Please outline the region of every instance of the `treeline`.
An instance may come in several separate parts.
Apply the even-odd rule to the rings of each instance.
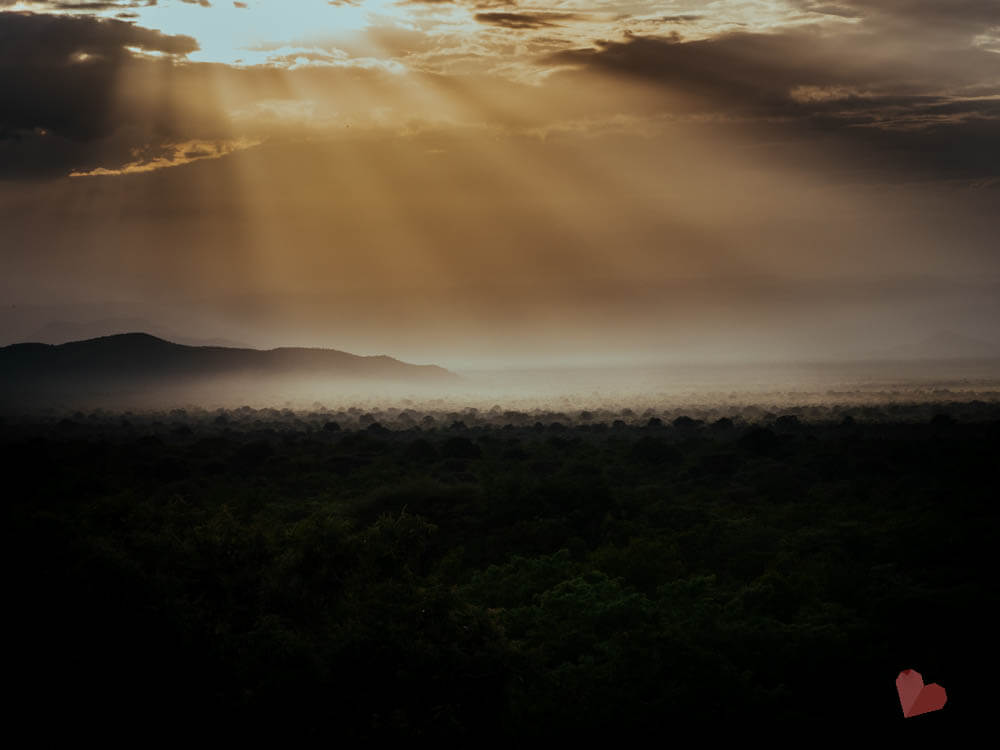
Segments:
[[[396,432],[435,432],[467,429],[504,430],[579,428],[592,431],[628,427],[671,427],[688,431],[699,428],[724,429],[735,426],[791,427],[803,423],[815,426],[856,423],[896,425],[937,421],[982,422],[1000,420],[1000,401],[992,390],[979,398],[961,399],[961,392],[950,393],[952,398],[937,400],[832,400],[827,404],[787,403],[738,402],[734,393],[725,404],[690,404],[672,407],[591,405],[582,409],[518,409],[494,405],[488,409],[410,404],[401,406],[375,405],[328,408],[318,403],[311,409],[241,407],[209,409],[198,406],[160,410],[124,410],[28,407],[0,410],[0,435],[9,430],[16,434],[49,434],[54,427],[60,430],[56,435],[72,434],[74,428],[92,435],[119,434],[124,436],[182,434],[195,429],[199,434],[254,431],[311,433],[385,429]]]
[[[923,405],[924,421],[864,421],[862,413],[814,423],[790,414],[757,423],[637,415],[641,425],[543,423],[489,427],[467,414],[445,426],[391,430],[379,418],[351,430],[329,413],[80,414],[30,422],[9,420],[0,429],[10,576],[7,618],[13,629],[9,676],[19,687],[15,715],[43,728],[49,716],[82,729],[211,727],[221,732],[271,732],[354,741],[400,738],[559,738],[671,731],[678,726],[901,721],[893,682],[900,669],[914,668],[959,696],[971,684],[992,636],[985,614],[995,608],[996,462],[1000,425],[988,408],[954,414]],[[971,706],[969,694],[949,707],[952,716]]]

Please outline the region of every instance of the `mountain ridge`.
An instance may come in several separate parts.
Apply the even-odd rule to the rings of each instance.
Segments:
[[[446,384],[460,380],[459,376],[439,366],[407,363],[387,355],[358,355],[334,349],[295,347],[260,349],[178,344],[143,332],[130,332],[59,344],[26,342],[0,347],[0,381],[4,401],[37,400],[76,393],[145,391],[151,389],[180,388],[227,380],[238,380],[243,386],[299,380],[335,384],[352,382],[405,384],[409,385]]]
[[[359,355],[341,350],[322,347],[300,347],[286,346],[263,349],[246,346],[227,346],[219,344],[188,344],[176,342],[141,331],[126,332],[55,344],[31,341],[21,342],[0,346],[0,352],[12,349],[27,347],[49,350],[86,345],[108,344],[128,341],[167,346],[187,350],[214,350],[267,353],[280,352],[324,352],[361,359],[390,361],[413,367],[434,367],[445,370],[437,365],[422,365],[405,362],[389,355],[382,354],[374,355]]]

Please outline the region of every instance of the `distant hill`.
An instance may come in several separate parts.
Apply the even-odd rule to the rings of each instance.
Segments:
[[[152,323],[144,318],[120,317],[86,322],[61,320],[51,321],[36,329],[26,339],[30,341],[51,344],[60,344],[110,336],[116,331],[142,331],[151,332],[157,337],[179,344],[194,346],[210,346],[244,348],[250,348],[243,342],[220,338],[204,339],[182,335]]]
[[[74,395],[150,392],[166,388],[173,390],[211,383],[238,382],[245,386],[253,383],[270,384],[295,381],[366,384],[389,383],[416,385],[445,384],[459,380],[458,376],[438,366],[409,364],[387,356],[361,356],[335,350],[312,348],[281,348],[266,350],[212,346],[190,346],[170,342],[145,333],[128,333],[56,345],[33,343],[16,344],[0,348],[0,400],[8,404],[22,400],[64,399]]]

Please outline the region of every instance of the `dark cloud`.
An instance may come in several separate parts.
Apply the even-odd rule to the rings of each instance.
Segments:
[[[832,2],[825,0],[799,0],[798,5],[804,9],[817,13],[870,20],[882,23],[889,21],[911,25],[935,24],[935,32],[940,33],[942,26],[956,26],[963,25],[988,27],[1000,25],[1000,4],[993,0],[949,0],[945,3],[938,0],[839,0]]]
[[[598,41],[593,48],[564,51],[550,57],[551,62],[577,64],[600,71],[644,78],[693,97],[700,97],[731,109],[783,106],[793,99],[789,94],[798,87],[835,87],[882,95],[918,95],[946,91],[956,93],[973,87],[993,85],[1000,73],[1000,56],[970,47],[955,47],[937,51],[913,49],[911,54],[900,54],[895,44],[860,33],[829,35],[815,29],[800,29],[779,33],[732,33],[709,39],[686,42],[680,36],[662,37],[630,36],[623,42]]]
[[[89,150],[86,144],[149,118],[151,112],[115,106],[115,88],[126,70],[138,71],[144,67],[172,65],[170,56],[183,56],[199,48],[194,38],[184,36],[171,36],[118,20],[3,12],[0,21],[0,174],[61,170],[77,164]],[[150,61],[136,59],[128,47],[165,54],[167,59]]]
[[[709,39],[687,42],[675,35],[669,38],[632,36],[621,42],[601,41],[592,48],[558,52],[549,62],[575,65],[587,71],[648,81],[663,91],[662,111],[712,116],[737,124],[743,133],[785,143],[840,144],[854,149],[870,166],[904,165],[955,178],[1000,176],[1000,98],[1000,57],[966,43],[943,44],[935,49],[908,43],[907,38],[869,34],[865,29],[832,34],[819,29],[802,28],[771,34],[733,33]]]
[[[95,2],[87,0],[41,0],[32,4],[42,9],[82,11],[96,11],[111,10],[122,8],[148,7],[157,5],[158,0],[107,0],[103,2]],[[0,0],[0,7],[9,7],[14,5],[20,0]]]
[[[560,25],[555,21],[574,19],[574,14],[537,12],[520,13],[502,12],[484,12],[475,14],[475,20],[481,23],[513,29],[535,29]]]

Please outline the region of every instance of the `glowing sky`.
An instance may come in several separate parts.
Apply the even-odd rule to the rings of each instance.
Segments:
[[[541,3],[463,0],[0,2],[0,294],[5,302],[0,341],[65,337],[125,325],[266,345],[320,345],[442,363],[850,355],[874,351],[946,330],[999,340],[1000,4],[993,0],[561,0]]]
[[[172,35],[192,35],[200,48],[186,56],[193,61],[245,65],[269,64],[290,67],[360,59],[344,49],[369,43],[373,61],[399,63],[407,70],[443,70],[456,65],[512,73],[517,69],[552,67],[526,59],[529,55],[601,39],[621,39],[630,34],[667,34],[683,31],[686,39],[708,38],[727,31],[754,32],[810,24],[855,23],[857,19],[839,14],[833,6],[776,0],[771,2],[680,0],[635,0],[631,2],[572,0],[534,5],[490,0],[479,3],[455,3],[444,0],[411,1],[403,0],[248,0],[239,3],[186,1],[138,2],[21,2],[5,3],[13,10],[122,19]],[[410,38],[405,46],[378,43],[388,31]]]

